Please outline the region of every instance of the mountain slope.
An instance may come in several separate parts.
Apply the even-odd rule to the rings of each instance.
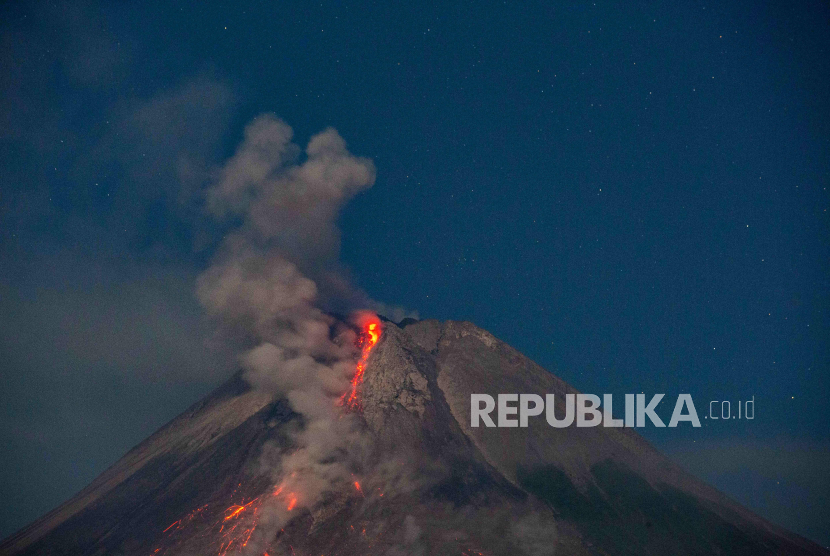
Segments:
[[[328,492],[320,502],[308,507],[286,508],[269,467],[275,454],[291,453],[302,420],[285,402],[250,388],[239,374],[139,445],[75,497],[2,543],[1,554],[322,554],[331,555],[396,554],[829,554],[817,545],[770,524],[680,469],[630,429],[578,428],[553,429],[540,420],[526,429],[470,428],[470,393],[518,392],[562,395],[577,391],[485,331],[465,322],[409,321],[403,327],[386,322],[381,339],[368,359],[361,389],[360,423],[369,441],[355,467],[355,488]]]

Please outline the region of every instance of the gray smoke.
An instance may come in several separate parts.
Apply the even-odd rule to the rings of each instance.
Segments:
[[[369,159],[352,156],[347,150],[345,142],[334,129],[328,129],[312,137],[305,151],[306,159],[300,164],[301,149],[291,141],[293,133],[288,125],[271,115],[257,117],[246,129],[243,143],[220,172],[216,183],[208,192],[208,208],[212,214],[221,219],[232,217],[243,219],[242,227],[226,243],[226,258],[235,259],[251,249],[261,255],[276,256],[294,265],[301,274],[313,280],[317,287],[315,294],[316,303],[327,308],[349,309],[374,305],[370,299],[350,285],[339,259],[341,236],[337,221],[341,209],[354,195],[371,187],[375,179],[375,167]]]
[[[402,537],[399,545],[389,548],[386,552],[386,556],[421,556],[427,553],[427,548],[422,538],[422,529],[417,523],[415,517],[411,515],[407,515],[403,523],[402,529],[398,535]]]
[[[239,358],[249,384],[284,398],[302,418],[290,451],[263,454],[263,463],[284,491],[280,504],[275,503],[268,520],[271,533],[290,517],[284,500],[296,498],[295,507],[313,508],[326,494],[352,484],[352,463],[366,443],[355,418],[340,410],[337,398],[346,391],[355,369],[355,335],[349,327],[341,326],[324,310],[335,304],[354,309],[373,305],[364,295],[352,288],[338,260],[341,239],[337,221],[340,210],[354,195],[373,186],[376,171],[371,161],[351,155],[337,132],[331,128],[311,137],[303,159],[301,149],[292,142],[292,128],[270,114],[256,118],[246,129],[243,143],[218,173],[207,197],[209,212],[219,219],[238,223],[238,227],[226,236],[212,265],[198,279],[198,297],[211,317],[215,318],[223,335],[244,347]]]
[[[554,556],[558,536],[554,520],[548,517],[544,517],[538,513],[531,513],[515,519],[511,526],[511,532],[523,554],[530,556]]]

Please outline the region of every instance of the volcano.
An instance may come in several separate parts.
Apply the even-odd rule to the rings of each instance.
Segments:
[[[830,552],[807,540],[771,524],[681,469],[629,428],[551,428],[543,419],[531,420],[529,428],[470,428],[471,393],[553,393],[561,410],[565,395],[576,390],[508,345],[471,323],[406,320],[399,324],[384,321],[359,363],[362,367],[343,409],[358,421],[369,441],[348,488],[328,490],[314,505],[302,505],[303,492],[290,492],[274,482],[262,454],[290,454],[295,431],[303,427],[303,419],[285,400],[249,386],[241,372],[130,451],[76,496],[1,543],[0,553],[19,555],[225,555],[238,554],[355,556],[360,555],[663,555],[667,554],[826,555]]]

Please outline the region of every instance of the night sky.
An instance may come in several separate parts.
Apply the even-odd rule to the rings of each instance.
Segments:
[[[292,125],[298,145],[330,125],[339,131],[352,153],[375,161],[377,183],[347,206],[342,218],[342,258],[355,283],[375,299],[416,312],[422,318],[470,320],[506,341],[585,393],[666,393],[670,408],[679,393],[691,393],[702,417],[710,400],[755,400],[756,419],[641,432],[691,471],[764,516],[828,547],[830,347],[830,7],[826,2],[717,3],[683,2],[408,3],[118,3],[73,5],[9,2],[0,7],[0,495],[0,536],[6,536],[74,494],[137,443],[223,381],[236,368],[210,348],[210,328],[195,297],[195,277],[206,267],[226,230],[205,216],[204,189],[241,140],[245,123],[268,111]]]

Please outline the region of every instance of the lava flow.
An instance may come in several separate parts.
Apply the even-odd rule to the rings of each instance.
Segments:
[[[362,330],[357,339],[357,345],[361,350],[361,356],[356,366],[356,371],[354,376],[351,381],[351,389],[341,398],[341,402],[349,409],[362,409],[358,395],[358,389],[362,385],[366,364],[371,351],[380,339],[381,332],[380,321],[376,316],[372,315],[362,320]]]
[[[224,510],[222,517],[207,527],[205,534],[218,535],[220,542],[217,552],[218,556],[224,556],[242,551],[248,544],[258,524],[262,506],[268,498],[280,498],[287,511],[291,512],[297,507],[299,500],[298,493],[287,491],[285,483],[275,487],[270,496],[261,496],[231,505]],[[351,388],[340,399],[340,404],[352,410],[361,410],[362,406],[358,395],[368,358],[373,348],[379,341],[381,334],[381,322],[375,314],[364,313],[357,318],[361,329],[355,344],[361,351],[351,383]],[[175,534],[189,525],[194,519],[203,515],[208,506],[203,506],[187,516],[176,521],[163,530],[163,534],[168,535]],[[354,481],[354,486],[358,494],[365,497],[362,487],[358,481]],[[159,549],[155,550],[154,555],[165,554]]]
[[[239,553],[245,549],[258,525],[263,505],[268,500],[267,495],[258,497],[232,505],[224,509],[222,517],[210,524],[202,534],[218,536],[219,544],[217,551],[217,556],[226,556]],[[205,505],[176,521],[163,530],[163,534],[171,535],[185,528],[193,522],[196,518],[203,517],[209,505]],[[282,497],[287,511],[292,511],[297,505],[298,497],[295,493],[286,491],[282,484],[272,492],[272,498]],[[167,552],[157,548],[152,554],[159,556]]]

